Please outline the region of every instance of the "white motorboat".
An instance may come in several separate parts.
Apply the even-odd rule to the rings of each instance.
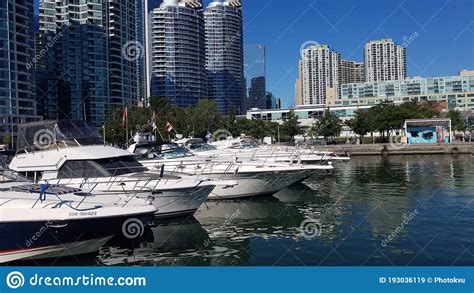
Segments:
[[[176,144],[144,143],[137,143],[130,146],[129,151],[137,155],[139,162],[151,170],[158,170],[164,168],[174,174],[186,175],[195,175],[208,180],[235,180],[239,183],[234,186],[216,186],[210,195],[208,199],[229,199],[258,196],[263,195],[270,195],[310,176],[316,172],[327,171],[334,169],[331,165],[306,165],[298,164],[290,165],[285,163],[271,162],[266,162],[257,160],[247,161],[229,161],[228,157],[205,158],[195,155],[185,147],[181,147]]]
[[[85,122],[63,120],[65,121],[43,121],[20,125],[19,129],[18,150],[9,167],[13,170],[35,181],[45,180],[51,184],[63,184],[102,194],[119,193],[128,198],[132,196],[153,195],[154,203],[158,210],[156,216],[160,218],[191,215],[196,211],[207,198],[216,185],[232,186],[237,182],[215,182],[189,175],[184,176],[170,175],[162,170],[150,172],[147,168],[137,162],[133,155],[126,151],[107,145],[96,131],[95,127]]]
[[[151,204],[133,205],[127,206],[105,205],[96,197],[90,197],[83,195],[79,189],[62,186],[50,186],[46,189],[37,184],[18,183],[16,179],[4,174],[0,176],[3,182],[0,187],[0,263],[22,260],[65,257],[96,252],[115,235],[122,234],[128,238],[136,238],[144,234],[144,227],[152,222],[156,208]]]
[[[334,152],[320,151],[309,149],[299,149],[295,147],[282,147],[262,145],[257,144],[255,141],[240,138],[234,139],[230,139],[207,144],[199,139],[187,139],[179,142],[188,147],[196,155],[208,157],[235,157],[241,160],[253,160],[255,159],[267,161],[292,163],[297,162],[308,164],[323,164],[328,162],[341,161],[347,161],[351,158],[338,156]]]

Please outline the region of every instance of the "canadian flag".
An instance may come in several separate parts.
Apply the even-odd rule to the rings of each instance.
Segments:
[[[124,128],[128,114],[128,109],[126,106],[123,113],[122,122],[122,128]]]
[[[174,129],[170,122],[167,122],[165,127],[168,133],[170,133],[173,129],[174,131]]]

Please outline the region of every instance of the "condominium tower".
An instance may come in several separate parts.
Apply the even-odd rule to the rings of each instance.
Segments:
[[[150,96],[163,97],[168,99],[174,104],[181,107],[196,106],[199,100],[207,97],[207,81],[205,65],[206,59],[204,20],[202,5],[202,0],[164,0],[159,7],[151,11],[149,18],[150,34],[150,47],[148,67],[150,83]]]
[[[91,121],[98,126],[103,124],[106,118],[108,109],[113,106],[136,105],[139,99],[137,71],[140,51],[137,47],[136,5],[134,0],[89,1],[85,0],[40,0],[39,6],[40,32],[49,42],[43,42],[44,47],[36,50],[49,52],[53,50],[54,66],[48,74],[47,86],[44,86],[44,81],[39,83],[38,90],[42,92],[42,98],[43,109],[57,108],[57,113],[46,111],[42,114],[48,119],[67,118]],[[46,64],[52,64],[50,59]]]
[[[243,44],[242,5],[240,0],[234,0],[230,1],[222,0],[215,0],[209,4],[205,13],[206,41],[206,66],[208,77],[209,98],[216,102],[218,109],[221,113],[226,113],[233,109],[241,113],[244,109],[245,88],[244,75]]]
[[[28,122],[40,119],[36,114],[36,103],[35,98],[33,69],[31,62],[34,56],[34,36],[31,21],[34,13],[33,0],[29,1],[3,0],[0,3],[0,42],[2,45],[2,54],[0,54],[0,144],[4,143],[11,143],[7,139],[3,140],[6,135],[16,136],[16,124]]]
[[[351,60],[347,60],[341,59],[340,74],[340,84],[354,83],[358,83],[365,82],[365,74],[364,63],[360,62],[356,62]]]
[[[396,44],[390,39],[383,39],[381,40],[377,40],[371,41],[365,45],[364,55],[365,75],[366,82],[377,81],[402,80],[407,77],[406,60],[406,48]]]
[[[341,61],[340,54],[332,50],[326,45],[315,45],[302,50],[302,59],[300,63],[300,81],[295,85],[298,93],[298,86],[301,86],[301,101],[303,105],[325,104],[328,96],[335,98],[337,95],[339,90],[340,66]]]

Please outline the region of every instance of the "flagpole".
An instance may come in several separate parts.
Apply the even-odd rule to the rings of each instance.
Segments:
[[[105,130],[106,132],[106,127],[104,123],[103,128],[103,138],[104,142],[103,140],[104,146],[106,146],[106,135]]]
[[[128,108],[126,108],[126,146],[128,149],[129,140],[128,125]]]

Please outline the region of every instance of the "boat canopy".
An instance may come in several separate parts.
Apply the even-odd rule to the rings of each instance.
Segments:
[[[136,144],[133,149],[133,153],[138,157],[142,159],[154,159],[158,158],[167,159],[171,159],[194,156],[186,147],[182,147],[175,143],[154,142],[152,143],[148,143]]]
[[[89,122],[69,120],[50,120],[48,121],[44,121],[21,124],[19,127],[19,133],[17,143],[17,149],[20,150],[24,149],[31,150],[43,150],[52,147],[68,147],[86,145],[93,145],[104,144],[103,139],[93,124]]]

